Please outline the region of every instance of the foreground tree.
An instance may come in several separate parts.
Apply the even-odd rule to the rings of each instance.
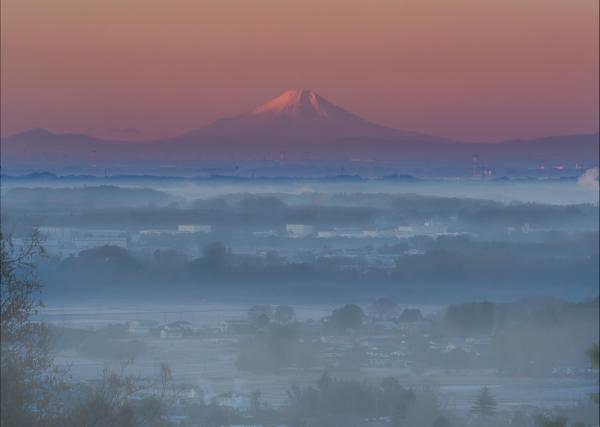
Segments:
[[[369,308],[369,312],[374,319],[381,320],[387,320],[397,315],[399,311],[399,307],[397,303],[392,300],[388,298],[379,298],[373,302]]]
[[[292,306],[283,304],[276,307],[274,314],[274,321],[279,324],[284,325],[290,324],[294,321],[295,317],[295,312]]]
[[[56,395],[56,388],[60,386],[59,376],[53,368],[49,354],[48,331],[42,323],[34,322],[30,319],[42,305],[40,294],[41,287],[34,275],[34,260],[43,254],[39,232],[33,232],[25,245],[19,248],[14,245],[10,236],[4,236],[0,230],[0,329],[1,351],[1,396],[0,419],[2,426],[31,426],[40,424],[42,420],[55,417],[51,412],[57,407],[52,400]]]
[[[331,315],[326,320],[324,325],[326,330],[332,333],[337,333],[341,334],[345,333],[350,329],[356,329],[362,326],[366,316],[361,308],[354,304],[348,304],[333,310]]]
[[[112,372],[106,369],[100,379],[92,386],[86,384],[78,385],[68,396],[70,400],[74,400],[62,418],[54,420],[54,424],[43,424],[64,427],[98,426],[115,427],[166,427],[170,425],[168,421],[164,419],[164,404],[163,395],[171,374],[169,368],[161,364],[160,372],[161,378],[158,387],[164,387],[160,396],[156,395],[143,396],[143,393],[153,386],[150,382],[141,378]]]
[[[589,360],[593,369],[598,369],[600,366],[600,348],[598,342],[589,348],[586,353]],[[597,392],[592,394],[591,398],[597,405],[600,401],[600,394]]]
[[[588,349],[586,353],[591,364],[592,368],[597,369],[600,367],[600,348],[598,343],[594,344]]]
[[[394,427],[432,427],[437,422],[444,422],[439,420],[441,416],[440,412],[443,408],[440,404],[438,397],[434,391],[429,389],[425,389],[411,397],[411,399],[407,405],[405,410]]]
[[[540,427],[567,427],[567,419],[564,417],[549,418],[544,416],[541,416],[537,418],[537,425]]]
[[[486,385],[480,392],[471,409],[471,412],[476,415],[484,418],[488,418],[494,416],[496,412],[497,404],[495,399],[493,395],[490,391]]]
[[[443,416],[441,416],[437,418],[432,425],[432,427],[448,427],[450,426],[449,422],[447,418]]]
[[[68,384],[62,380],[62,372],[54,366],[50,353],[48,330],[43,323],[31,319],[43,305],[41,299],[41,285],[35,278],[35,260],[44,254],[39,234],[34,231],[23,246],[16,247],[11,239],[0,232],[0,317],[1,361],[0,427],[85,427],[89,426],[106,427],[156,427],[168,425],[164,420],[163,413],[164,405],[161,397],[140,395],[141,390],[153,387],[147,380],[106,371],[96,384]],[[170,369],[161,366],[161,382],[163,393],[171,377]]]
[[[247,316],[249,323],[256,327],[264,327],[268,325],[271,321],[273,315],[273,311],[271,305],[267,304],[260,305],[255,305],[251,307],[248,311]]]

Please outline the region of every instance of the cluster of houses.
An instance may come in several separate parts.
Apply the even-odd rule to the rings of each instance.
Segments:
[[[48,254],[63,257],[74,256],[85,250],[103,246],[113,246],[131,249],[141,249],[157,244],[157,239],[172,238],[189,239],[198,237],[203,238],[219,239],[220,231],[214,229],[210,224],[180,224],[173,228],[131,230],[100,228],[93,228],[50,226],[40,226],[39,230],[44,240],[44,244]],[[428,235],[435,236],[448,234],[447,230],[441,223],[427,221],[422,224],[405,225],[389,228],[381,228],[365,229],[357,227],[346,227],[318,228],[310,224],[296,223],[286,224],[284,228],[255,229],[251,227],[241,232],[250,234],[253,238],[260,239],[275,237],[279,238],[328,240],[335,239],[363,239],[367,238],[396,239],[409,238],[418,235]],[[389,265],[389,261],[373,259],[369,262],[383,266]],[[185,243],[181,248],[185,251],[189,249],[197,255],[197,242],[193,248],[188,248]],[[15,244],[20,243],[15,238]]]
[[[198,333],[198,328],[195,328],[190,322],[182,320],[178,320],[167,324],[159,325],[157,321],[153,320],[135,320],[127,322],[127,332],[133,335],[140,336],[156,336],[162,339],[180,339],[192,337]]]
[[[342,335],[328,334],[320,321],[309,321],[297,322],[292,314],[289,321],[277,320],[269,305],[252,307],[247,316],[213,322],[209,325],[197,326],[188,321],[178,320],[162,324],[154,320],[134,320],[127,323],[127,330],[129,334],[169,340],[194,339],[214,339],[213,345],[233,344],[260,331],[265,331],[271,324],[293,325],[297,333],[298,344],[315,354],[324,369],[355,370],[362,368],[379,368],[412,369],[418,367],[420,361],[415,357],[414,340],[419,341],[424,350],[443,356],[454,354],[458,351],[471,359],[475,359],[489,355],[492,343],[490,335],[456,336],[441,335],[432,336],[429,332],[432,320],[424,317],[419,309],[411,308],[381,314],[371,313],[362,327]]]

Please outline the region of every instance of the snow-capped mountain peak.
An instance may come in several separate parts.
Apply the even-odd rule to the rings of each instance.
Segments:
[[[323,117],[327,117],[329,114],[328,110],[332,106],[315,92],[310,90],[287,90],[280,95],[257,107],[248,113],[247,116],[263,115],[286,116],[292,116],[315,115]]]

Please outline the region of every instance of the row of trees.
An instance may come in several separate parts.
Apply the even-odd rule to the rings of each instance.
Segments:
[[[125,367],[118,373],[107,371],[95,383],[77,384],[66,380],[67,373],[54,366],[51,356],[48,329],[32,318],[43,305],[41,299],[41,287],[34,274],[35,260],[44,255],[39,236],[35,232],[24,247],[16,248],[0,232],[1,310],[1,392],[0,425],[32,427],[106,427],[159,427],[170,425],[165,415],[170,402],[165,393],[171,378],[170,369],[163,364],[157,381],[125,375]],[[451,414],[446,412],[435,394],[430,390],[417,391],[405,388],[394,378],[386,378],[378,385],[334,378],[325,373],[315,386],[304,387],[294,386],[288,391],[289,407],[277,415],[279,419],[290,420],[296,425],[328,426],[335,425],[359,425],[367,418],[384,419],[385,423],[397,427],[446,427],[454,424]],[[287,361],[291,356],[289,343],[297,341],[291,330],[282,324],[291,322],[293,314],[286,305],[276,308],[275,316],[279,323],[263,344],[271,348],[276,361]],[[333,311],[323,326],[339,333],[362,326],[365,316],[360,307],[350,304]],[[491,391],[485,386],[474,401],[471,412],[482,426],[496,417],[497,403]],[[567,420],[560,418],[540,418],[537,423],[542,427],[567,427]],[[196,415],[201,418],[211,411],[223,412],[222,408],[212,405],[200,405]],[[598,369],[599,359],[598,344],[587,351],[592,365]],[[249,315],[264,320],[261,316],[274,313],[265,313],[263,308],[250,311]],[[217,420],[206,425],[217,426],[224,424]]]

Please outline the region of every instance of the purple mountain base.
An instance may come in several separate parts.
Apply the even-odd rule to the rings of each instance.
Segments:
[[[546,162],[579,163],[598,165],[599,134],[584,134],[497,143],[466,143],[419,133],[398,130],[375,124],[344,110],[310,90],[286,92],[249,112],[234,117],[221,119],[200,128],[169,139],[140,142],[104,140],[80,134],[55,134],[43,129],[35,129],[2,139],[2,165],[29,164],[78,165],[145,162],[162,163],[179,163],[225,161],[263,161],[267,160],[310,161],[420,162],[432,165],[463,164],[470,163],[474,155],[486,160],[487,164],[516,162],[538,164]]]

